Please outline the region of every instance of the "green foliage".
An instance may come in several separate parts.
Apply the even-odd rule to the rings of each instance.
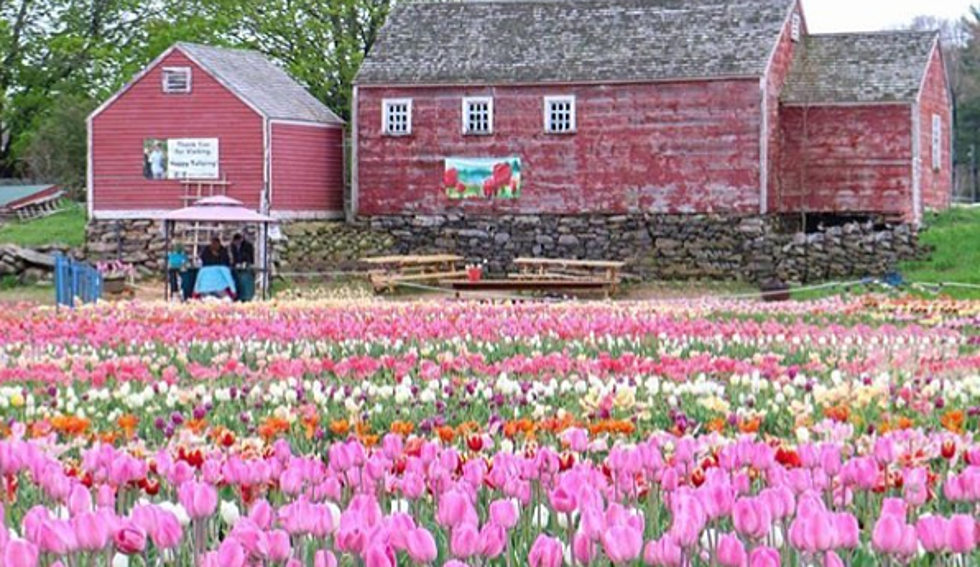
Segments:
[[[938,215],[932,215],[926,220],[927,229],[922,235],[921,240],[923,244],[931,247],[934,252],[924,261],[908,262],[902,266],[902,273],[908,281],[933,284],[956,283],[976,285],[980,286],[980,208],[956,208]],[[964,298],[980,298],[980,290],[960,289],[946,286],[941,292],[955,297]]]
[[[23,174],[44,181],[53,181],[80,188],[85,164],[84,153],[78,154],[78,134],[84,131],[84,115],[177,40],[255,49],[272,57],[337,113],[346,118],[349,114],[351,84],[362,59],[375,40],[394,0],[175,0],[151,3],[144,0],[0,0],[0,178]],[[53,163],[57,155],[63,163]]]
[[[38,219],[20,222],[16,221],[0,225],[0,244],[14,244],[22,246],[40,246],[54,244],[62,244],[74,247],[83,246],[85,238],[86,213],[82,205],[75,203],[71,203],[62,210],[52,215]]]

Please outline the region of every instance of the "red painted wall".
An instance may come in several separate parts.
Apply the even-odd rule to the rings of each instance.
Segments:
[[[783,152],[780,175],[780,202],[776,210],[783,212],[874,212],[902,214],[911,220],[912,206],[912,124],[910,106],[892,105],[841,107],[782,107],[780,118]]]
[[[559,213],[653,211],[662,212],[726,211],[757,214],[759,207],[761,108],[759,80],[692,82],[641,85],[470,88],[359,88],[357,125],[359,214],[368,215],[442,212],[459,209],[473,213]],[[502,157],[521,156],[525,183],[520,199],[511,201],[449,200],[442,187],[445,157]],[[465,96],[493,96],[496,110],[493,136],[462,136],[461,131],[461,99]],[[570,135],[544,134],[543,96],[569,94],[577,96],[577,133]],[[383,98],[410,98],[414,100],[412,136],[404,137],[382,136],[382,102]]]
[[[774,210],[778,208],[780,186],[778,181],[782,147],[782,137],[779,123],[780,117],[780,107],[779,98],[791,69],[796,49],[803,49],[802,45],[792,40],[792,20],[789,15],[773,55],[766,80],[767,114],[767,173],[767,210]],[[806,38],[807,28],[801,5],[797,3],[796,8],[801,18],[801,38]]]
[[[263,165],[263,118],[178,51],[174,51],[92,121],[93,203],[96,213],[117,210],[165,210],[182,207],[182,187],[178,180],[146,180],[143,176],[143,140],[150,138],[219,138],[219,173],[231,183],[226,194],[258,209],[264,182]],[[163,94],[162,89],[162,68],[169,66],[192,66],[192,92],[188,94]]]
[[[920,101],[920,126],[921,170],[920,184],[923,209],[941,210],[950,207],[952,194],[952,153],[949,141],[952,128],[951,121],[951,105],[948,85],[943,65],[941,51],[937,48],[933,54],[927,73]],[[940,156],[942,164],[939,170],[933,169],[932,136],[933,115],[941,116],[942,123],[943,144]]]
[[[306,213],[343,212],[344,184],[344,129],[339,127],[324,127],[277,123],[273,122],[271,147],[272,161],[272,207],[274,211],[302,212]]]

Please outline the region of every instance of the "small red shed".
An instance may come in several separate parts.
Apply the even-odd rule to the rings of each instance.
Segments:
[[[769,196],[771,209],[778,212],[852,213],[878,212],[893,217],[918,221],[925,210],[941,210],[950,207],[952,195],[952,104],[939,36],[930,32],[891,31],[883,32],[816,35],[808,38],[805,50],[798,50],[781,97],[780,126],[782,156],[778,180]]]
[[[198,197],[220,194],[240,200],[247,206],[282,219],[321,219],[342,217],[344,200],[344,122],[265,56],[251,51],[178,43],[166,51],[89,117],[88,209],[90,219],[154,219],[166,211],[192,204]]]

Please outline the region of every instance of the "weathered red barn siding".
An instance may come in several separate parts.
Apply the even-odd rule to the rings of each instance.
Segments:
[[[950,207],[952,194],[952,152],[949,142],[949,136],[952,130],[951,119],[951,105],[947,80],[943,64],[941,51],[937,48],[932,55],[921,95],[919,106],[921,162],[921,170],[920,185],[923,208],[928,209],[944,209]],[[938,171],[933,168],[932,139],[932,127],[934,114],[940,116],[942,123],[943,144],[941,151],[941,167]]]
[[[343,213],[344,129],[339,127],[315,126],[273,122],[271,126],[272,184],[271,204],[274,211],[307,214],[330,213]]]
[[[557,213],[653,211],[664,212],[718,212],[757,213],[760,207],[761,94],[759,80],[740,80],[668,83],[640,85],[466,88],[440,87],[412,88],[359,87],[358,101],[358,209],[360,214],[436,213],[454,209],[474,213]],[[512,201],[450,200],[441,188],[445,157],[504,157],[521,156],[524,180],[521,198]],[[494,134],[490,136],[464,136],[461,132],[461,99],[465,96],[494,96]],[[576,95],[577,133],[569,135],[544,134],[543,96]],[[382,100],[386,98],[413,98],[412,135],[404,137],[382,136]]]
[[[226,194],[258,209],[264,182],[263,150],[264,146],[263,118],[176,49],[92,120],[92,142],[93,208],[96,214],[122,210],[168,210],[181,206],[182,185],[176,180],[146,180],[143,176],[143,143],[145,139],[190,138],[219,138],[219,173],[231,183]],[[165,94],[162,90],[162,68],[171,66],[188,66],[192,68],[192,92],[188,94]]]
[[[780,189],[778,181],[781,155],[782,138],[779,125],[780,115],[780,105],[779,98],[791,69],[798,44],[792,40],[792,20],[791,15],[787,19],[770,63],[766,80],[767,140],[767,210],[778,210],[779,193]],[[801,5],[797,2],[796,9],[801,18],[800,34],[801,38],[806,36],[806,24]]]
[[[863,106],[783,107],[780,118],[783,141],[783,153],[780,180],[782,189],[779,210],[783,212],[868,212],[897,213],[912,218],[912,137],[911,108],[905,104]]]

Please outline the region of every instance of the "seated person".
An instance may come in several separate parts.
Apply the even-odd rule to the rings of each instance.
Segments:
[[[222,266],[231,267],[231,259],[227,249],[221,243],[220,238],[213,236],[209,246],[202,251],[200,255],[201,265],[205,267],[214,266]]]

